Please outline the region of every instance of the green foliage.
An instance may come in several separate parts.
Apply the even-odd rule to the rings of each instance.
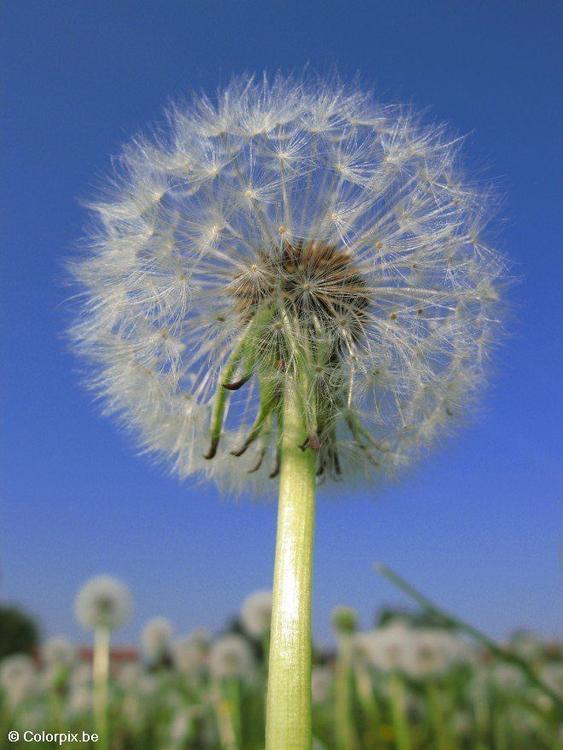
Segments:
[[[37,647],[39,639],[39,629],[37,624],[32,617],[15,606],[0,606],[0,660],[12,654],[32,654]]]

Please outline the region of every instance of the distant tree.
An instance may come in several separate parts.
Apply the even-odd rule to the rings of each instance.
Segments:
[[[22,653],[27,654],[32,654],[37,647],[39,640],[39,629],[37,624],[31,616],[15,606],[0,606],[0,660],[12,654]]]

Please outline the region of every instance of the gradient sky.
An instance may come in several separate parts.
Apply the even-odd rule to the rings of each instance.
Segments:
[[[407,601],[371,569],[373,560],[385,561],[439,602],[497,637],[523,626],[548,635],[563,635],[561,410],[561,204],[561,55],[563,6],[555,0],[436,1],[204,0],[95,0],[24,0],[4,3],[0,12],[3,128],[0,208],[2,215],[2,442],[0,596],[23,605],[42,620],[45,634],[88,638],[74,622],[72,607],[75,590],[93,574],[110,573],[129,583],[136,601],[136,617],[118,639],[132,643],[147,618],[161,614],[171,619],[180,634],[199,625],[217,632],[249,591],[271,586],[276,505],[224,502],[213,486],[177,482],[142,457],[80,387],[76,361],[63,340],[68,313],[62,265],[82,233],[86,217],[78,199],[90,196],[122,142],[160,118],[166,102],[202,89],[209,92],[241,71],[301,70],[306,63],[322,73],[335,66],[346,79],[358,72],[383,102],[406,101],[468,137],[464,153],[469,172],[494,182],[504,202],[494,230],[498,245],[510,258],[518,284],[510,293],[512,308],[505,341],[494,360],[493,379],[475,419],[402,480],[381,490],[342,491],[342,499],[319,498],[315,567],[314,622],[318,640],[329,640],[329,610],[342,602],[358,608],[363,626],[368,626],[378,605]]]

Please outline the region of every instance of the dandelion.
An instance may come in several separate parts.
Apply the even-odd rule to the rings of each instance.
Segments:
[[[387,672],[400,671],[408,674],[409,666],[413,663],[415,650],[413,632],[411,628],[401,619],[396,619],[383,627],[364,633],[360,633],[356,638],[356,648],[361,649],[373,666],[380,671]]]
[[[64,637],[54,637],[46,641],[42,646],[40,652],[41,660],[44,664],[51,665],[68,667],[73,664],[76,654],[76,647]]]
[[[209,660],[210,672],[216,679],[233,678],[248,679],[252,677],[254,666],[254,658],[248,642],[242,637],[235,634],[223,636],[215,641],[210,649]]]
[[[174,665],[177,670],[199,681],[203,675],[207,662],[210,645],[210,641],[209,634],[204,630],[196,630],[184,637],[175,641],[172,645],[172,656]]]
[[[93,676],[94,680],[94,707],[97,727],[103,744],[107,742],[107,713],[110,652],[110,641],[111,633],[125,624],[132,612],[132,599],[128,588],[121,582],[109,576],[102,575],[90,579],[79,592],[76,598],[75,609],[77,618],[84,627],[94,630]]]
[[[14,707],[23,702],[27,699],[32,696],[37,687],[37,673],[33,661],[29,656],[22,654],[16,654],[3,659],[0,665],[0,687],[7,702]]]
[[[487,211],[486,198],[461,180],[456,165],[458,142],[447,138],[443,127],[423,127],[410,113],[398,107],[378,105],[359,90],[324,81],[304,82],[277,77],[273,81],[242,78],[231,83],[214,101],[204,97],[169,114],[169,134],[135,141],[124,150],[114,188],[92,206],[96,223],[87,253],[72,266],[84,300],[72,333],[79,349],[95,363],[91,384],[107,405],[139,439],[142,448],[167,460],[178,475],[203,474],[231,491],[249,487],[260,493],[279,476],[279,527],[274,584],[267,731],[267,749],[310,746],[310,580],[315,490],[319,482],[364,477],[373,482],[413,461],[463,410],[481,384],[488,351],[495,338],[498,292],[504,264],[483,239]]]
[[[385,626],[365,633],[357,634],[354,640],[355,649],[365,655],[376,669],[389,673],[388,686],[392,722],[397,738],[397,747],[401,750],[410,750],[411,742],[407,719],[407,701],[403,677],[412,661],[414,650],[414,641],[411,628],[402,620],[397,619]]]
[[[419,628],[412,631],[412,642],[413,647],[410,653],[411,661],[406,663],[405,667],[410,676],[421,679],[430,676],[435,676],[445,672],[454,664],[467,660],[471,656],[468,647],[458,638],[446,631],[434,628]]]
[[[222,746],[229,748],[239,746],[241,734],[241,710],[240,681],[250,681],[254,677],[255,665],[254,657],[248,642],[242,636],[235,634],[230,634],[221,637],[214,642],[210,650],[209,659],[210,672],[214,680],[211,696],[216,716],[218,729]]]
[[[257,591],[247,597],[243,602],[240,613],[241,622],[246,632],[251,636],[258,639],[263,639],[270,629],[272,608],[272,593],[269,591]]]
[[[159,617],[149,621],[144,628],[141,636],[142,650],[145,658],[149,664],[157,665],[166,663],[170,659],[171,641],[173,630],[172,624],[165,618]]]
[[[73,644],[63,637],[55,637],[47,640],[41,645],[39,655],[41,664],[43,668],[42,677],[43,682],[53,691],[53,701],[57,702],[58,694],[64,690],[73,667],[76,655],[76,649]]]
[[[111,632],[120,628],[126,623],[132,613],[132,599],[129,591],[123,583],[112,577],[103,575],[95,577],[89,580],[78,593],[75,604],[75,610],[78,621],[86,628],[94,630],[103,629]]]

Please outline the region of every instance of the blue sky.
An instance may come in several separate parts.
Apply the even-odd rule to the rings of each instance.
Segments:
[[[46,633],[87,638],[73,621],[72,604],[76,589],[90,576],[107,571],[127,581],[136,599],[136,617],[119,640],[133,642],[147,617],[167,615],[181,633],[199,625],[217,631],[249,592],[271,585],[276,505],[224,502],[212,485],[175,482],[136,453],[129,440],[103,417],[79,384],[76,361],[63,340],[68,314],[62,265],[81,235],[86,218],[78,200],[91,194],[122,142],[158,118],[168,101],[202,89],[209,92],[240,71],[301,70],[307,62],[320,73],[336,67],[346,79],[356,74],[386,102],[406,101],[468,137],[464,150],[468,170],[494,182],[504,201],[495,229],[498,245],[510,258],[519,283],[511,292],[512,311],[506,340],[495,358],[493,377],[476,418],[401,481],[380,490],[342,491],[342,499],[319,497],[315,567],[314,622],[318,640],[329,639],[329,611],[340,602],[356,606],[366,627],[378,605],[406,601],[372,571],[373,560],[385,561],[439,602],[497,637],[524,626],[546,634],[563,634],[561,412],[561,177],[560,98],[562,63],[558,44],[563,28],[563,7],[556,0],[475,2],[456,0],[417,1],[187,0],[95,2],[25,0],[3,4],[0,14],[3,115],[1,209],[2,217],[2,436],[0,597],[18,602],[40,617]]]

